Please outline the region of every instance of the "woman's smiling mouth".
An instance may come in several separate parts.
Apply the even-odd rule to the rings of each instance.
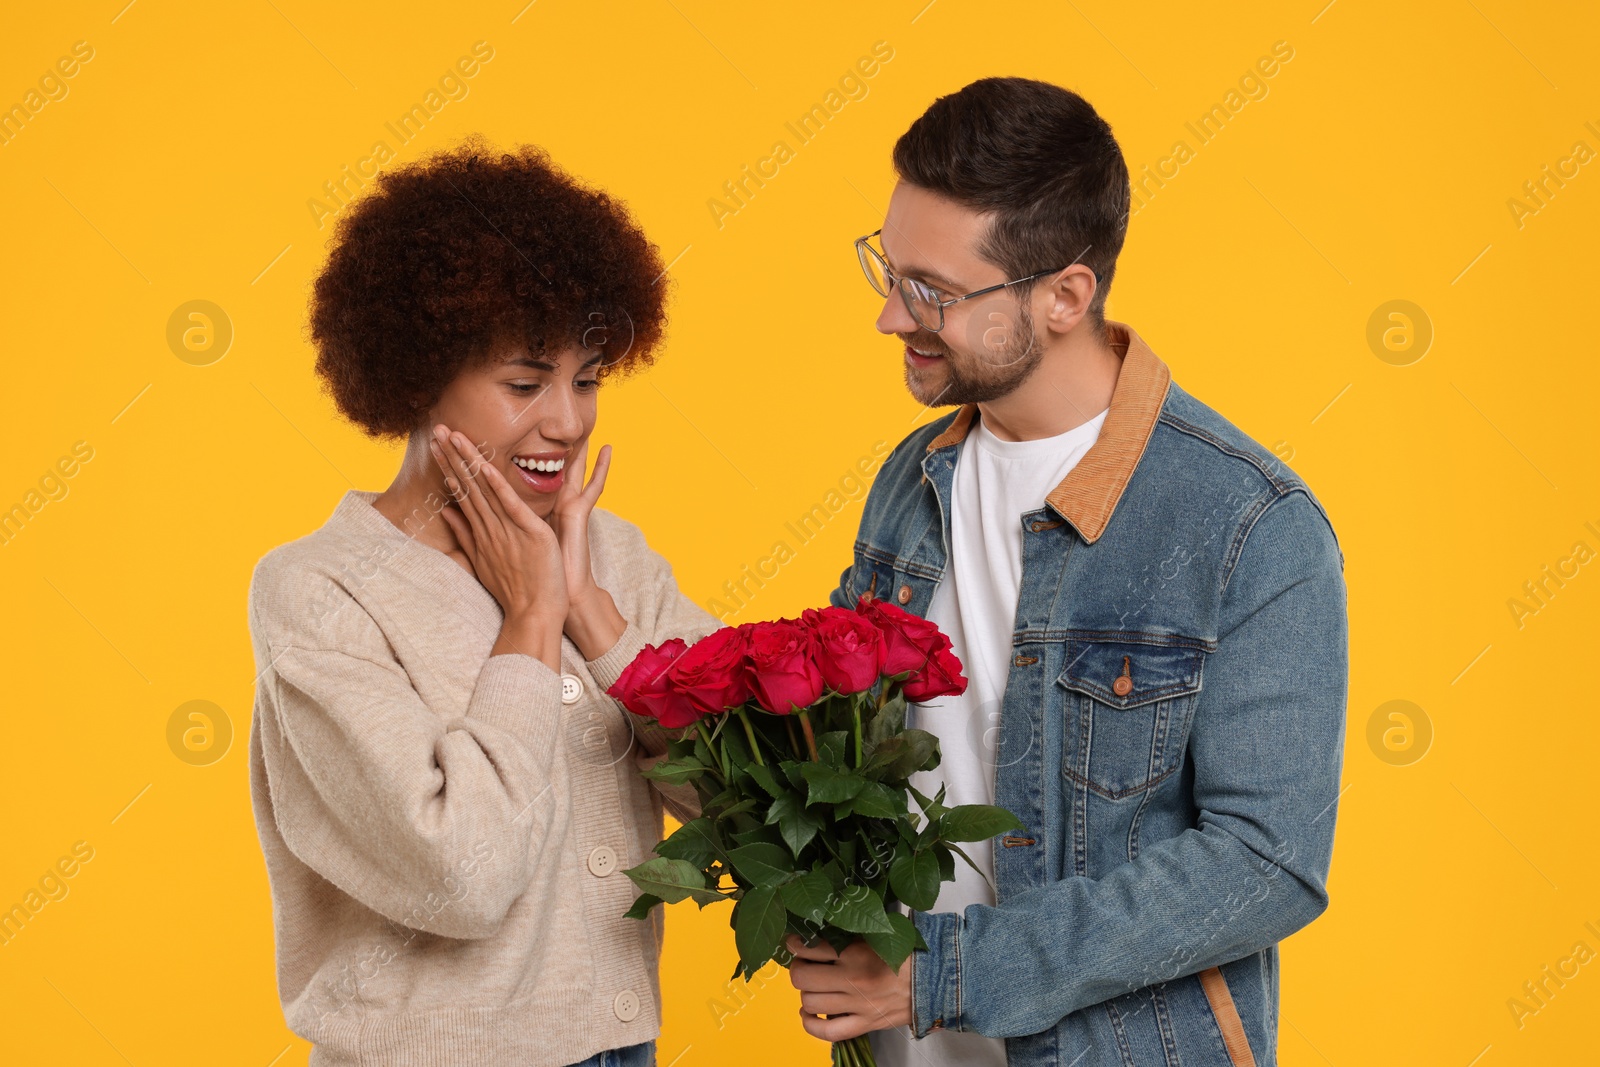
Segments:
[[[511,460],[524,482],[536,492],[549,493],[557,491],[563,485],[567,453],[561,452],[512,455]]]

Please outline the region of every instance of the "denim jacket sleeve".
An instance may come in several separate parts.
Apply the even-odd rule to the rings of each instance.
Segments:
[[[1181,834],[1143,847],[1136,858],[1096,880],[1074,876],[1032,887],[994,906],[971,905],[962,913],[912,913],[929,949],[912,954],[913,1033],[920,1038],[936,1026],[1000,1037],[1035,1034],[1085,1006],[1244,957],[1299,930],[1325,909],[1341,766],[1348,670],[1346,594],[1340,548],[1320,508],[1306,492],[1294,489],[1261,508],[1221,595],[1217,650],[1208,654],[1189,744],[1197,824]]]

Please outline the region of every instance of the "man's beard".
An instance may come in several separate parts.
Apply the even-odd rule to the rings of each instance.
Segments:
[[[1036,345],[1030,311],[1026,303],[1018,304],[1016,328],[993,327],[973,338],[972,354],[957,355],[940,339],[942,335],[923,330],[899,338],[913,348],[943,356],[942,364],[933,368],[916,368],[908,362],[905,366],[905,382],[914,399],[930,407],[941,405],[960,405],[993,401],[1010,394],[1032,375],[1043,359],[1043,346]],[[1005,330],[1005,342],[998,347],[990,347],[985,341],[994,328]],[[928,374],[942,369],[942,374]]]

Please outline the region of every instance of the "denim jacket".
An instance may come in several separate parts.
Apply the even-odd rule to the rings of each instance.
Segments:
[[[995,764],[995,802],[1017,814],[1026,828],[994,841],[995,906],[971,905],[960,913],[911,913],[928,948],[912,954],[913,1035],[920,1039],[939,1028],[1004,1038],[1012,1067],[1267,1067],[1277,1062],[1279,942],[1325,910],[1341,768],[1348,662],[1343,554],[1323,507],[1301,478],[1274,455],[1172,381],[1169,368],[1126,324],[1107,321],[1109,339],[1123,362],[1098,442],[1037,508],[1022,515],[1022,577]],[[867,591],[924,616],[949,559],[953,471],[976,410],[969,405],[912,433],[891,453],[868,496],[854,555],[831,602],[846,607]]]

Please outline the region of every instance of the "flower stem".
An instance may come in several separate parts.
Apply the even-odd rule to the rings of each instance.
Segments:
[[[875,1059],[872,1053],[868,1036],[864,1034],[846,1041],[834,1043],[833,1047],[835,1063],[840,1067],[876,1067]]]
[[[802,731],[805,737],[811,762],[817,762],[819,758],[812,726],[806,709],[798,709],[796,713],[800,719]]]
[[[793,724],[793,716],[784,716],[784,720],[791,746],[791,754],[798,756],[800,754],[801,746]]]
[[[695,719],[695,725],[702,739],[718,761],[718,769],[725,782],[727,773],[726,760],[722,756],[717,745],[708,731],[704,717]]]
[[[851,703],[853,722],[854,753],[855,757],[854,766],[859,769],[862,762],[862,722],[859,702],[852,698]]]
[[[765,765],[760,750],[754,730],[745,707],[741,705],[735,710],[742,724],[751,748],[753,757],[758,765]]]

